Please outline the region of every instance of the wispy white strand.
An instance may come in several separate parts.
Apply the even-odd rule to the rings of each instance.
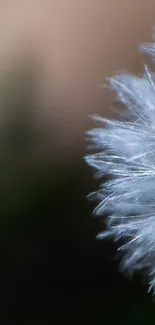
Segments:
[[[124,244],[120,249],[123,253],[122,265],[123,269],[132,272],[139,269],[147,271],[149,284],[149,289],[155,293],[155,74],[150,71],[147,65],[144,65],[144,77],[137,77],[128,73],[123,73],[109,79],[110,84],[116,92],[118,101],[125,105],[130,116],[132,116],[131,121],[113,120],[109,120],[96,116],[92,117],[102,125],[97,128],[87,132],[89,138],[98,152],[85,157],[87,163],[93,167],[101,177],[105,175],[110,175],[109,179],[106,183],[102,184],[97,192],[93,193],[100,202],[94,211],[96,215],[101,215],[108,214],[109,216],[106,220],[107,230],[96,237],[102,239],[110,236],[117,241],[123,238]],[[141,45],[141,50],[151,55],[153,61],[155,58],[155,43]]]

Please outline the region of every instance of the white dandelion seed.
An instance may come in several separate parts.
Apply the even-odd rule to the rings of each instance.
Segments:
[[[145,64],[144,69],[144,74],[141,78],[128,73],[123,73],[109,79],[111,87],[116,91],[119,102],[125,105],[129,114],[128,117],[132,117],[130,121],[124,120],[110,120],[101,118],[97,116],[93,117],[96,120],[101,123],[101,127],[88,131],[88,135],[98,152],[94,154],[85,157],[87,163],[97,170],[100,177],[106,175],[110,176],[109,180],[100,186],[99,190],[94,194],[100,203],[95,210],[96,215],[103,215],[108,213],[109,217],[106,220],[107,230],[97,236],[102,239],[110,235],[115,241],[123,239],[124,244],[120,249],[124,257],[122,261],[122,265],[123,269],[132,272],[136,270],[147,270],[149,285],[149,289],[155,293],[155,73],[154,75]],[[151,55],[153,61],[155,58],[155,43],[141,45],[142,50]]]

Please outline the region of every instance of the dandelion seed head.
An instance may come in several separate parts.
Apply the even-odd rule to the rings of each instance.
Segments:
[[[154,73],[150,71],[148,66],[144,65],[144,73],[142,77],[138,77],[128,73],[122,73],[108,79],[110,85],[116,93],[119,102],[125,105],[127,114],[131,120],[109,120],[96,116],[92,117],[101,125],[96,128],[87,132],[89,138],[97,153],[91,154],[85,157],[86,162],[96,170],[100,177],[110,175],[109,179],[103,184],[101,184],[98,190],[93,194],[99,202],[94,212],[96,215],[103,216],[108,214],[108,218],[105,219],[106,227],[106,231],[97,236],[98,239],[103,239],[107,237],[111,237],[116,241],[123,240],[124,244],[119,249],[122,255],[122,259],[121,266],[124,271],[133,272],[137,270],[147,270],[149,289],[155,293],[155,77]],[[141,49],[155,59],[155,44],[142,44]]]

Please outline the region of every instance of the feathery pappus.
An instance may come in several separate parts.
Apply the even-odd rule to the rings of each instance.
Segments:
[[[144,64],[144,74],[140,78],[129,73],[121,73],[109,79],[110,86],[116,92],[117,98],[126,108],[129,119],[124,119],[112,120],[96,116],[92,117],[101,124],[99,127],[87,132],[88,138],[96,152],[85,157],[86,162],[96,170],[98,177],[109,176],[107,181],[100,185],[99,190],[91,194],[100,202],[95,209],[95,214],[100,216],[109,215],[105,218],[106,230],[98,235],[97,238],[103,238],[110,237],[116,241],[123,240],[124,244],[120,248],[123,257],[121,264],[124,271],[133,272],[137,270],[141,270],[147,272],[149,285],[149,289],[155,293],[155,74],[149,70],[148,66]],[[155,60],[155,43],[141,45],[141,50],[150,55],[153,61]]]

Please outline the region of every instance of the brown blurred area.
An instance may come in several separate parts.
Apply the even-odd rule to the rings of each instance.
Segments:
[[[149,0],[145,1],[137,0],[60,0],[11,0],[9,1],[1,1],[0,6],[0,69],[4,70],[9,68],[12,64],[24,61],[26,57],[32,57],[37,64],[37,69],[39,104],[38,114],[52,132],[48,134],[53,142],[53,159],[63,159],[67,161],[72,157],[76,158],[84,140],[84,131],[92,125],[88,118],[88,114],[97,113],[104,115],[108,114],[108,106],[111,99],[109,94],[101,89],[100,85],[105,83],[107,77],[122,69],[127,69],[135,72],[139,71],[141,58],[138,51],[138,47],[141,42],[151,41],[152,27],[155,22],[155,0]]]

